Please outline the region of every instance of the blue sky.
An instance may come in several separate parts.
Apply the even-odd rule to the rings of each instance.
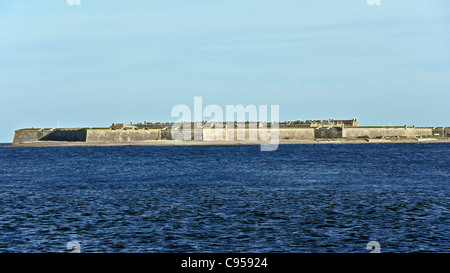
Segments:
[[[59,119],[60,127],[108,126],[113,122],[177,120],[170,116],[172,107],[179,103],[193,107],[193,96],[202,96],[204,105],[217,104],[224,108],[228,104],[280,105],[280,120],[344,118],[358,117],[360,125],[398,125],[435,126],[450,125],[450,2],[445,0],[424,1],[406,0],[381,0],[381,6],[370,6],[363,0],[289,0],[229,1],[225,0],[103,1],[81,0],[80,6],[69,6],[65,0],[33,1],[0,1],[0,142],[12,142],[14,130],[26,127],[56,127]]]

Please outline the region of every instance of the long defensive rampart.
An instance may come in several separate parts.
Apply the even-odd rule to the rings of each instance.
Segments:
[[[78,129],[38,130],[34,129],[26,130],[17,130],[14,137],[13,144],[27,143],[39,141],[75,141],[91,143],[107,143],[140,142],[160,140],[188,140],[212,142],[216,141],[233,140],[243,141],[254,140],[270,140],[277,136],[281,140],[307,140],[325,138],[346,138],[350,139],[365,138],[376,138],[391,137],[414,138],[418,136],[431,135],[437,130],[429,128],[384,128],[380,127],[372,128],[344,128],[337,127],[333,128],[279,128],[277,135],[274,131],[263,129],[212,129],[208,128],[192,130],[190,134],[184,135],[182,131],[174,132],[171,130],[154,129],[144,130],[121,130],[99,129]],[[444,134],[450,133],[446,128]]]
[[[351,138],[359,138],[366,137],[370,138],[385,137],[395,137],[416,138],[416,128],[345,128],[343,132],[343,137]],[[431,130],[430,133],[431,135]]]
[[[161,130],[98,130],[92,129],[94,130],[87,130],[86,142],[96,143],[109,142],[137,142],[155,140],[161,139]]]

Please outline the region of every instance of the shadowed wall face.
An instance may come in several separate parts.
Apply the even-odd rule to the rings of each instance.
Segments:
[[[57,130],[49,133],[40,139],[40,140],[45,141],[86,141],[87,131],[85,130]]]

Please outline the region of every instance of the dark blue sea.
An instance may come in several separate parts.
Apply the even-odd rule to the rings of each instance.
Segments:
[[[0,148],[0,252],[66,252],[67,242],[79,241],[82,252],[323,252],[370,252],[366,248],[369,241],[379,242],[382,252],[450,252],[450,145],[446,143],[427,144],[339,144],[317,145],[282,145],[274,152],[261,152],[259,146],[94,147]]]

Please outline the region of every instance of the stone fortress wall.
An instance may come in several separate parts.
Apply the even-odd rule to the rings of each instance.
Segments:
[[[184,139],[195,141],[213,141],[236,140],[246,141],[251,140],[270,140],[269,134],[262,134],[263,131],[271,132],[271,129],[252,129],[200,128],[194,129],[188,134],[188,138],[183,138],[183,130],[173,131],[169,129],[118,129],[114,130],[108,129],[50,129],[16,130],[13,144],[26,143],[40,141],[76,141],[92,143],[138,142],[161,140],[179,140]],[[312,128],[279,128],[278,133],[279,140],[290,140],[344,138],[348,139],[369,138],[414,138],[422,136],[426,136],[442,134],[446,137],[450,137],[450,132],[449,128],[440,129],[405,127],[400,128],[380,127],[369,128],[361,127],[354,127],[350,128],[344,127]]]

